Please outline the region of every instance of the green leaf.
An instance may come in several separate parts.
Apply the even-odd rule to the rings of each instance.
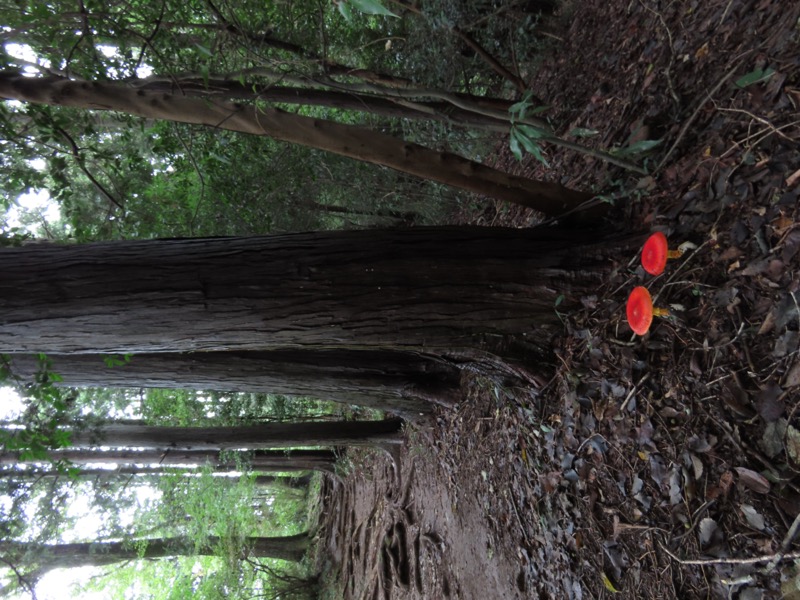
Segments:
[[[544,139],[550,136],[547,132],[532,126],[522,124],[515,127],[521,131],[525,136],[533,140]]]
[[[521,161],[523,156],[522,149],[518,140],[513,129],[509,141],[509,146],[512,153],[517,159],[519,161]]]
[[[555,307],[557,307],[562,303],[565,298],[565,294],[561,294],[556,298],[555,303]]]
[[[209,58],[213,57],[213,54],[210,49],[209,49],[202,45],[198,43],[193,44],[199,52],[203,55]]]
[[[771,68],[765,69],[756,69],[736,80],[735,85],[741,88],[745,88],[749,86],[769,79],[775,72],[775,70]]]
[[[550,166],[542,154],[540,145],[536,140],[546,137],[546,133],[529,126],[523,125],[512,128],[512,138],[516,138],[523,148],[546,166]]]
[[[611,153],[619,157],[640,155],[659,145],[663,141],[659,139],[660,140],[642,140],[634,143],[627,147],[614,149]]]
[[[337,7],[340,13],[345,19],[346,21],[351,22],[352,20],[352,14],[351,9],[348,3],[344,0],[339,0],[337,3]]]
[[[348,0],[349,3],[357,10],[364,13],[369,14],[390,16],[400,18],[395,14],[386,8],[385,8],[380,0]]]
[[[599,132],[596,130],[584,128],[574,128],[567,134],[568,136],[584,138],[591,137],[597,135]]]
[[[71,433],[67,431],[61,430],[55,430],[52,435],[52,439],[51,444],[57,448],[63,447],[67,447],[71,445]]]
[[[512,116],[516,115],[518,119],[524,118],[528,108],[532,105],[531,99],[533,95],[532,90],[527,90],[523,95],[522,99],[518,102],[509,107],[509,112]],[[534,110],[534,114],[547,109],[549,107],[538,107]]]

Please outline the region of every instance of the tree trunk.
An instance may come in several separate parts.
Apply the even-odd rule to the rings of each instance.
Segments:
[[[281,451],[257,450],[245,453],[221,452],[217,450],[181,450],[177,449],[135,450],[101,450],[82,448],[69,448],[49,452],[47,459],[54,462],[65,461],[79,465],[88,464],[143,465],[178,466],[200,467],[210,465],[218,469],[232,470],[242,468],[247,468],[253,471],[272,471],[287,472],[313,470],[333,472],[337,456],[332,450],[301,450]],[[0,465],[10,465],[23,464],[19,459],[18,454],[13,452],[1,452],[0,457]],[[42,462],[38,460],[25,462]]]
[[[368,94],[296,87],[245,85],[239,82],[224,79],[205,81],[200,79],[149,78],[136,81],[133,87],[153,93],[183,94],[193,96],[279,103],[309,106],[321,106],[377,115],[381,117],[437,121],[468,128],[506,134],[510,133],[511,125],[509,120],[501,120],[476,112],[462,109],[447,102],[400,98],[393,99]],[[476,106],[489,105],[495,110],[494,106],[502,106],[501,102],[491,99],[482,102],[478,96],[470,99]],[[505,111],[514,103],[508,100]]]
[[[328,351],[282,350],[270,352],[213,352],[136,354],[124,365],[109,368],[99,355],[48,355],[51,370],[64,378],[58,385],[73,387],[145,387],[266,393],[311,397],[349,404],[356,404],[394,412],[409,417],[431,411],[431,402],[450,406],[456,401],[459,385],[459,374],[455,367],[424,357],[401,352],[332,350]],[[8,359],[14,375],[30,381],[40,368],[40,361],[33,356],[16,354]]]
[[[221,539],[217,537],[209,537],[199,542],[188,538],[163,538],[139,540],[128,542],[95,542],[60,544],[41,544],[4,540],[0,540],[0,553],[9,564],[23,565],[31,561],[37,563],[36,572],[37,578],[52,569],[91,566],[104,566],[127,560],[150,559],[178,556],[215,555]],[[263,557],[294,561],[301,560],[309,546],[309,537],[305,532],[297,535],[276,537],[250,537],[243,540],[243,556]]]
[[[25,77],[21,73],[7,71],[0,74],[0,97],[34,103],[65,106],[82,109],[113,110],[147,118],[197,124],[257,135],[266,135],[284,141],[329,151],[341,155],[385,166],[426,179],[528,206],[549,215],[559,215],[590,198],[591,194],[570,190],[558,184],[530,180],[505,173],[453,154],[437,152],[430,149],[360,127],[336,123],[290,113],[267,106],[250,106],[215,100],[163,93],[153,93],[114,83],[75,81],[55,76],[45,77]]]
[[[401,419],[394,418],[376,421],[306,422],[290,423],[275,423],[229,427],[174,427],[139,425],[106,425],[84,431],[71,431],[71,442],[73,446],[87,448],[97,447],[193,450],[223,450],[277,448],[304,446],[384,445],[402,443]],[[13,435],[14,429],[6,432]]]
[[[486,349],[501,352],[508,336],[517,336],[547,359],[551,337],[564,327],[556,310],[568,310],[597,289],[614,265],[611,255],[633,256],[640,238],[584,243],[577,232],[567,233],[549,228],[526,230],[494,228],[455,227],[329,232],[246,238],[219,238],[112,242],[65,246],[39,244],[0,250],[0,353],[127,353],[301,349],[306,350],[395,350],[476,362],[491,359]]]
[[[199,472],[195,469],[155,466],[148,467],[138,466],[123,466],[115,469],[81,469],[68,475],[61,471],[52,469],[43,471],[35,470],[22,470],[14,469],[0,470],[0,479],[10,479],[16,481],[50,479],[75,479],[82,480],[91,479],[95,483],[113,482],[138,476],[156,478],[166,476],[174,476],[197,477]],[[255,485],[262,488],[302,490],[306,488],[309,480],[305,478],[284,476],[258,475],[255,479]],[[215,477],[226,477],[232,480],[238,479],[241,475],[230,467],[223,470],[215,470],[211,475]]]

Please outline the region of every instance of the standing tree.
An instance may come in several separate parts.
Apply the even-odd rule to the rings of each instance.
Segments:
[[[585,234],[549,228],[522,230],[493,228],[458,227],[298,234],[265,237],[117,242],[64,246],[41,244],[0,250],[0,353],[125,353],[282,350],[291,348],[310,352],[331,349],[403,351],[461,364],[499,364],[498,356],[514,354],[509,344],[513,337],[541,359],[548,357],[550,338],[562,328],[556,307],[569,308],[594,291],[614,265],[613,255],[631,251],[636,239],[586,241]]]
[[[54,462],[64,461],[78,465],[93,464],[115,465],[119,466],[132,465],[188,466],[195,468],[210,466],[213,470],[226,471],[247,467],[252,471],[279,471],[283,472],[313,470],[333,472],[337,454],[330,450],[258,450],[244,453],[213,450],[152,449],[147,450],[67,448],[49,452],[41,458]],[[0,452],[0,465],[7,467],[22,464],[37,464],[39,459],[22,460],[17,452]],[[13,476],[12,469],[3,469],[9,476]]]
[[[155,93],[117,83],[77,81],[62,76],[26,77],[22,72],[10,70],[0,73],[0,97],[30,103],[86,109],[118,111],[146,118],[196,124],[256,135],[267,135],[279,140],[320,149],[395,169],[418,177],[531,207],[548,215],[558,215],[575,208],[590,198],[592,194],[571,190],[555,183],[536,181],[508,174],[451,153],[440,152],[362,127],[338,123],[287,112],[267,105],[248,105],[181,94]]]
[[[77,448],[94,448],[102,446],[120,449],[142,448],[147,449],[189,451],[260,449],[269,448],[288,448],[300,446],[390,445],[402,442],[400,434],[402,422],[399,418],[372,421],[331,421],[288,423],[271,423],[233,427],[173,427],[123,424],[109,424],[82,430],[63,429],[69,432],[71,444]],[[25,434],[20,429],[0,429],[4,442]]]
[[[223,538],[209,537],[201,541],[189,538],[134,539],[129,542],[92,542],[57,544],[45,544],[4,540],[0,542],[0,550],[7,565],[13,565],[21,580],[31,585],[52,569],[86,566],[104,566],[128,560],[163,558],[167,557],[218,554]],[[306,532],[290,536],[244,538],[242,556],[277,558],[289,561],[300,561],[308,548],[309,538]]]
[[[432,403],[451,405],[456,399],[460,376],[454,366],[419,355],[393,351],[326,350],[315,352],[293,349],[266,352],[250,351],[162,353],[138,354],[130,360],[110,369],[106,363],[107,357],[89,354],[48,355],[51,370],[61,377],[60,385],[73,387],[176,388],[215,391],[261,392],[294,396],[307,396],[347,404],[358,404],[409,416],[429,411]],[[8,365],[14,374],[25,380],[32,380],[40,369],[40,363],[34,356],[17,354],[9,358]]]

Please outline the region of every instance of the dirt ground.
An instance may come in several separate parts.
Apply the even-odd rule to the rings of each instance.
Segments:
[[[440,412],[433,428],[409,427],[398,478],[381,454],[355,455],[353,473],[342,481],[325,482],[327,572],[333,596],[350,599],[482,598],[673,598],[800,599],[799,535],[791,540],[800,523],[800,308],[800,227],[797,222],[800,168],[800,3],[795,0],[611,0],[584,0],[570,7],[554,53],[524,70],[533,90],[553,107],[549,115],[564,133],[579,127],[600,132],[584,142],[598,148],[627,147],[641,140],[662,140],[647,157],[648,175],[634,175],[572,151],[548,149],[549,169],[530,159],[520,164],[499,144],[495,163],[511,171],[601,192],[614,203],[615,221],[634,231],[663,230],[675,245],[688,241],[696,246],[656,278],[645,277],[636,257],[619,257],[619,270],[596,295],[582,299],[585,310],[565,316],[565,334],[552,342],[559,366],[545,389],[503,388],[471,375],[463,377],[464,400],[456,411]],[[673,316],[658,321],[646,338],[633,337],[622,313],[629,290],[644,283]],[[463,222],[524,227],[536,221],[528,211],[500,203],[479,214],[463,215]],[[754,83],[745,77],[764,70],[766,80]]]

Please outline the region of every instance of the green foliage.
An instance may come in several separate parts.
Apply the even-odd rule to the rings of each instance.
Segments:
[[[543,154],[539,140],[551,138],[552,136],[544,130],[519,122],[527,118],[535,116],[547,111],[549,107],[543,106],[534,106],[532,101],[533,93],[529,89],[520,101],[511,106],[509,110],[512,124],[509,141],[510,149],[518,161],[523,159],[523,150],[531,154],[546,166],[549,166]]]
[[[367,14],[389,16],[397,18],[399,16],[386,8],[380,0],[336,0],[337,7],[342,16],[349,21],[352,21],[352,9]]]
[[[774,68],[769,67],[765,69],[756,69],[739,78],[735,81],[735,85],[741,88],[745,88],[758,83],[768,80],[775,72]]]
[[[611,151],[612,154],[616,156],[623,157],[638,156],[646,153],[658,146],[663,141],[659,139],[657,140],[641,140],[622,148],[616,148]]]
[[[73,398],[68,391],[54,386],[63,378],[51,370],[51,361],[43,354],[39,354],[37,358],[39,365],[32,381],[26,381],[15,375],[8,355],[0,355],[0,384],[11,384],[24,402],[25,410],[20,419],[20,427],[0,430],[0,445],[6,451],[19,453],[20,460],[46,460],[49,450],[66,447],[70,444],[70,433],[58,427],[70,418]]]
[[[543,155],[541,147],[538,140],[548,137],[543,132],[527,125],[513,125],[511,130],[510,143],[510,148],[515,157],[520,161],[523,156],[523,148],[546,166],[550,166],[549,165]]]
[[[106,366],[110,367],[123,366],[129,363],[133,355],[131,354],[126,354],[122,355],[108,355],[103,357],[103,360]]]

